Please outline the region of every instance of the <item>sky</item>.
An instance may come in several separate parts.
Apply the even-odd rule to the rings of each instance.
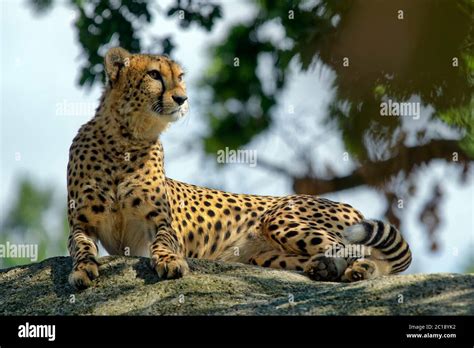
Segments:
[[[8,213],[9,203],[15,199],[15,183],[19,176],[27,173],[39,184],[56,187],[61,199],[65,200],[68,148],[79,127],[92,117],[101,92],[99,86],[87,91],[77,86],[80,52],[73,26],[74,12],[65,5],[60,5],[44,16],[34,16],[24,1],[2,0],[1,6],[0,137],[0,220]],[[219,171],[214,159],[204,156],[198,137],[206,131],[203,119],[199,112],[200,103],[197,82],[206,66],[209,45],[219,39],[230,24],[246,19],[254,9],[236,2],[224,2],[224,19],[210,35],[194,27],[186,31],[179,29],[174,20],[160,18],[148,30],[148,34],[173,34],[178,47],[172,55],[185,67],[190,105],[190,113],[186,118],[173,125],[162,137],[165,149],[167,175],[178,180],[200,185],[209,185],[235,192],[275,195],[292,194],[291,181],[287,178],[259,167],[231,164]],[[408,273],[429,272],[460,272],[474,247],[474,180],[471,174],[465,186],[452,180],[452,169],[438,163],[420,172],[419,191],[412,201],[406,203],[407,217],[403,227],[415,258]],[[345,150],[337,136],[318,132],[318,122],[333,93],[330,87],[334,74],[322,65],[305,74],[293,72],[288,89],[275,115],[277,121],[265,137],[259,136],[249,147],[257,149],[259,158],[269,159],[293,171],[301,170],[292,157],[292,152],[281,132],[282,128],[294,136],[299,134],[295,124],[305,128],[314,128],[315,139],[300,139],[311,146],[312,155],[329,163],[338,170],[344,169],[345,164],[335,160]],[[446,196],[441,206],[443,219],[439,232],[441,250],[434,254],[429,252],[425,233],[417,221],[421,202],[427,199],[431,181],[442,180]],[[379,194],[371,189],[361,188],[325,195],[330,199],[346,202],[356,207],[367,217],[380,218],[385,208]],[[322,110],[308,118],[298,117],[308,110]],[[79,108],[79,112],[68,112],[64,106]],[[265,75],[264,61],[258,74]],[[278,40],[278,33],[268,32]],[[183,148],[184,143],[191,144],[190,148]],[[290,106],[294,111],[289,115]]]

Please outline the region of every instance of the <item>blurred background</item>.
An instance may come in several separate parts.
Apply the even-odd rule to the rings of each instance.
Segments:
[[[399,227],[412,247],[415,260],[407,273],[430,272],[474,272],[474,185],[473,174],[474,142],[474,61],[473,2],[469,0],[315,1],[205,1],[187,0],[151,1],[112,0],[0,0],[1,8],[0,243],[35,244],[39,246],[38,259],[67,254],[66,173],[69,146],[79,127],[94,115],[104,80],[102,61],[107,48],[119,45],[133,52],[167,53],[185,67],[191,109],[187,117],[172,126],[162,137],[165,149],[167,175],[178,180],[235,192],[274,195],[301,193],[319,195],[356,206],[366,217],[386,219]],[[389,99],[395,102],[410,102],[420,106],[419,117],[381,117],[381,104]],[[216,153],[224,148],[256,150],[257,164],[217,163]],[[2,257],[0,267],[29,263],[28,259]]]

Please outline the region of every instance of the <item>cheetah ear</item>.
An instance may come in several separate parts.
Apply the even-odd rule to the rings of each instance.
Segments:
[[[124,66],[128,66],[129,60],[131,54],[126,50],[120,47],[116,47],[108,50],[105,56],[105,68],[108,79],[112,84],[118,79],[121,70]]]

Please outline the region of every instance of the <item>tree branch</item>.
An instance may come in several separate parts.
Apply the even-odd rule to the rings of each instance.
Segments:
[[[364,185],[369,185],[375,187],[381,187],[394,175],[402,171],[406,173],[410,173],[418,167],[437,159],[443,159],[455,163],[465,163],[472,160],[459,146],[458,141],[454,140],[434,140],[427,144],[413,147],[404,147],[400,148],[399,154],[387,160],[378,162],[367,162],[350,174],[345,176],[328,179],[321,179],[307,176],[294,178],[293,187],[295,193],[317,195],[353,188]],[[454,154],[457,153],[457,162],[454,161]]]

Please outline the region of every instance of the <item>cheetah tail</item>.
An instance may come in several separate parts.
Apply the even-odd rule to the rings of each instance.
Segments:
[[[412,261],[412,255],[408,244],[404,239],[401,233],[391,224],[377,220],[364,220],[358,224],[349,227],[344,233],[344,237],[349,243],[360,244],[371,247],[381,253],[383,259],[391,264],[391,269],[390,273],[398,273],[407,269]]]

